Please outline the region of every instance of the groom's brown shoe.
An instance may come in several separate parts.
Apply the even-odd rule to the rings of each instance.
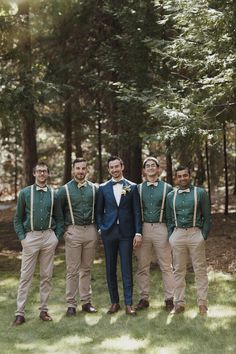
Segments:
[[[135,316],[136,315],[136,311],[135,310],[132,306],[126,305],[126,314],[128,315]]]
[[[120,310],[120,306],[119,303],[114,303],[113,305],[112,303],[108,311],[107,310],[107,314],[113,314],[119,311]]]

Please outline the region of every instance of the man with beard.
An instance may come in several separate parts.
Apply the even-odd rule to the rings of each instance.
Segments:
[[[140,247],[142,240],[142,236],[140,200],[136,184],[129,181],[123,177],[124,165],[122,159],[116,156],[111,156],[108,160],[108,171],[112,178],[108,181],[104,183],[99,187],[96,210],[97,227],[101,235],[104,246],[106,263],[106,270],[108,287],[111,301],[111,305],[107,314],[113,314],[120,310],[117,276],[117,259],[119,254],[120,258],[123,286],[125,302],[125,310],[127,315],[136,315],[136,312],[132,305],[133,280],[132,273],[132,254],[133,248]]]
[[[173,254],[174,273],[175,279],[174,304],[173,314],[178,314],[184,312],[185,308],[185,289],[186,285],[185,280],[187,263],[189,259],[189,254],[192,262],[194,271],[197,291],[197,301],[200,315],[206,315],[208,310],[207,305],[208,282],[206,258],[205,253],[205,241],[207,238],[210,230],[211,218],[209,198],[205,190],[202,188],[191,185],[191,176],[189,168],[184,166],[179,166],[176,171],[176,176],[179,187],[168,194],[166,209],[168,234]]]
[[[66,268],[67,272],[66,277],[66,286],[67,316],[72,316],[76,315],[77,301],[77,294],[79,290],[80,300],[82,304],[82,310],[89,313],[96,313],[97,311],[91,302],[91,269],[95,255],[95,250],[98,238],[97,231],[95,225],[95,219],[94,210],[96,199],[96,189],[95,185],[86,179],[88,169],[86,160],[83,158],[76,158],[73,162],[73,179],[61,188],[58,193],[59,199],[59,203],[63,217],[65,228],[65,234]]]

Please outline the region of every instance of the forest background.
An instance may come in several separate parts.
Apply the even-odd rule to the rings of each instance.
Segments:
[[[5,354],[20,353],[108,353],[209,354],[236,353],[235,341],[236,207],[236,0],[0,0],[0,272],[1,352]],[[57,187],[71,179],[71,161],[78,156],[84,156],[90,164],[89,180],[99,183],[107,179],[106,159],[111,154],[119,154],[125,162],[125,176],[136,182],[141,182],[142,160],[149,155],[157,156],[161,163],[161,177],[174,184],[174,169],[177,164],[187,164],[193,169],[193,182],[208,189],[212,207],[212,229],[206,248],[209,282],[209,315],[205,320],[196,315],[194,276],[189,273],[187,293],[189,307],[184,316],[171,319],[162,308],[161,274],[156,268],[151,270],[151,311],[142,312],[133,322],[121,311],[118,316],[109,320],[106,313],[109,301],[106,286],[103,246],[98,248],[93,271],[93,302],[100,310],[93,320],[80,312],[73,322],[64,317],[65,255],[63,239],[58,247],[55,260],[53,293],[50,306],[54,320],[50,328],[39,322],[37,314],[39,269],[36,273],[27,310],[27,322],[22,329],[12,327],[21,261],[21,245],[15,234],[12,223],[18,190],[33,182],[32,169],[37,160],[44,160],[49,164],[51,172],[51,184]],[[138,300],[137,287],[134,288],[135,301]]]
[[[229,194],[236,194],[236,83],[235,79],[236,5],[234,0],[163,0],[159,1],[143,0],[50,0],[12,1],[0,0],[1,34],[0,48],[1,70],[0,93],[0,140],[1,156],[0,176],[2,200],[12,197],[16,198],[18,189],[33,182],[32,167],[39,158],[48,162],[52,171],[51,183],[57,186],[71,179],[71,162],[74,157],[84,155],[91,165],[90,178],[99,183],[107,178],[106,159],[109,154],[118,154],[123,158],[126,167],[125,172],[126,177],[136,182],[141,181],[142,159],[150,154],[160,158],[163,178],[172,184],[174,167],[179,163],[188,163],[193,170],[195,183],[207,187],[209,194],[223,186],[225,195],[224,212],[228,214]]]

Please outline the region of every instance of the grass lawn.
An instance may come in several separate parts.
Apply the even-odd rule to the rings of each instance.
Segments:
[[[20,260],[15,256],[0,258],[0,312],[1,316],[0,327],[0,354],[25,353],[61,353],[65,354],[78,353],[136,353],[179,354],[219,354],[236,353],[236,280],[233,276],[213,272],[209,272],[209,313],[207,317],[199,317],[196,302],[196,297],[193,274],[188,274],[186,298],[188,306],[185,313],[177,316],[168,315],[163,308],[161,275],[158,269],[151,269],[151,305],[149,309],[139,313],[135,319],[124,314],[124,309],[112,316],[107,315],[106,312],[110,303],[105,278],[104,259],[98,255],[93,268],[93,303],[98,309],[98,313],[93,315],[82,313],[79,305],[76,317],[72,318],[65,317],[66,306],[65,301],[65,273],[64,252],[62,247],[56,253],[52,292],[49,304],[50,313],[54,320],[50,323],[39,321],[38,301],[39,275],[37,270],[32,286],[26,309],[26,323],[18,327],[12,327],[16,305],[16,298],[20,266]],[[134,302],[138,301],[137,289],[135,285],[134,290]],[[123,305],[122,287],[120,283],[121,306]],[[136,266],[134,262],[134,271]]]

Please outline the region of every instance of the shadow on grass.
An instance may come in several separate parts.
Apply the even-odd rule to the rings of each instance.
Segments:
[[[49,303],[50,313],[55,321],[51,323],[44,323],[38,319],[38,298],[39,274],[37,268],[26,309],[26,323],[20,327],[12,327],[11,323],[14,317],[15,304],[19,273],[19,260],[7,259],[9,269],[4,268],[3,276],[0,281],[1,292],[0,301],[1,320],[0,325],[1,353],[5,354],[12,353],[84,353],[137,353],[180,354],[202,353],[211,354],[224,354],[236,352],[235,330],[236,326],[235,278],[225,274],[210,272],[209,277],[209,314],[206,318],[199,316],[197,312],[194,275],[188,275],[187,282],[186,300],[188,305],[185,313],[178,316],[168,315],[163,308],[162,287],[161,274],[156,268],[151,271],[151,305],[149,309],[139,312],[135,319],[124,314],[124,308],[112,317],[106,314],[110,302],[106,285],[104,261],[99,251],[94,265],[92,276],[93,302],[98,308],[98,314],[87,314],[80,311],[82,307],[78,306],[76,318],[67,318],[65,314],[66,309],[65,298],[65,266],[63,249],[56,254],[53,281],[53,289]],[[134,290],[134,301],[139,300],[135,285]],[[122,300],[122,286],[120,282],[120,294]]]

